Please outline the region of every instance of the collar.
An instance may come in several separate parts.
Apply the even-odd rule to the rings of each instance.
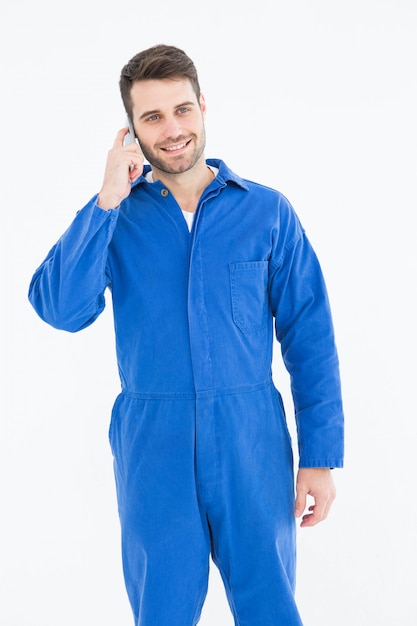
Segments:
[[[216,167],[219,170],[215,180],[221,185],[226,185],[231,183],[236,185],[247,191],[249,188],[247,182],[236,174],[226,165],[224,161],[217,159],[206,159],[206,164]],[[142,175],[133,183],[132,187],[141,184],[149,184],[145,177],[151,170],[151,166],[147,163],[144,167]]]

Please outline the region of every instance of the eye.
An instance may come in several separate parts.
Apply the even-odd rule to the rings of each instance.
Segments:
[[[182,115],[183,114],[184,114],[188,113],[191,109],[188,107],[182,107],[178,109],[177,112]]]
[[[155,121],[160,118],[159,117],[157,114],[156,114],[149,116],[147,119],[147,121],[151,122]]]

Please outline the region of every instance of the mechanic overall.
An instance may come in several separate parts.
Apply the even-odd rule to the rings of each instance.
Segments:
[[[158,44],[134,56],[121,71],[120,88],[125,109],[133,124],[136,140],[126,145],[127,127],[120,130],[108,155],[102,187],[74,219],[33,276],[28,297],[40,317],[53,327],[74,333],[91,325],[104,309],[106,289],[111,291],[121,389],[113,408],[109,435],[113,455],[122,538],[122,551],[125,582],[136,626],[194,626],[198,622],[207,591],[210,555],[219,569],[236,626],[302,626],[294,597],[296,560],[295,523],[307,528],[325,519],[336,494],[331,469],[343,466],[343,415],[338,359],[328,298],[318,259],[292,206],[280,192],[237,176],[221,159],[205,159],[205,104],[194,63],[180,48]],[[272,380],[272,354],[275,338],[279,342],[284,364],[290,376],[297,431],[298,471],[294,481],[293,454],[282,399]]]

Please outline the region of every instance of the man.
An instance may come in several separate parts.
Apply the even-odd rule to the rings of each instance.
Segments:
[[[112,291],[117,354],[122,390],[113,408],[109,435],[114,458],[126,586],[137,626],[192,626],[197,624],[206,593],[210,552],[221,573],[235,623],[247,626],[298,626],[302,623],[294,599],[295,569],[295,518],[302,518],[301,526],[309,527],[326,518],[335,494],[330,468],[343,465],[343,420],[338,363],[326,290],[317,258],[291,205],[279,192],[237,177],[221,160],[204,159],[206,105],[193,63],[183,51],[163,44],[138,53],[121,71],[120,91],[139,143],[123,143],[129,128],[120,129],[108,157],[101,190],[79,213],[36,272],[30,286],[30,300],[40,316],[52,326],[74,332],[91,324],[104,309],[106,287]],[[298,435],[299,465],[294,506],[293,457],[281,398],[271,379],[273,324],[290,375]],[[315,501],[304,516],[308,493]]]

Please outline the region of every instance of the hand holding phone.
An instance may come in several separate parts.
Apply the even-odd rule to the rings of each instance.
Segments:
[[[117,208],[124,199],[130,194],[131,186],[141,175],[143,170],[144,158],[139,145],[136,140],[133,125],[129,119],[127,124],[128,130],[125,127],[118,132],[112,148],[108,154],[102,187],[98,195],[97,203],[99,207],[105,210]]]

